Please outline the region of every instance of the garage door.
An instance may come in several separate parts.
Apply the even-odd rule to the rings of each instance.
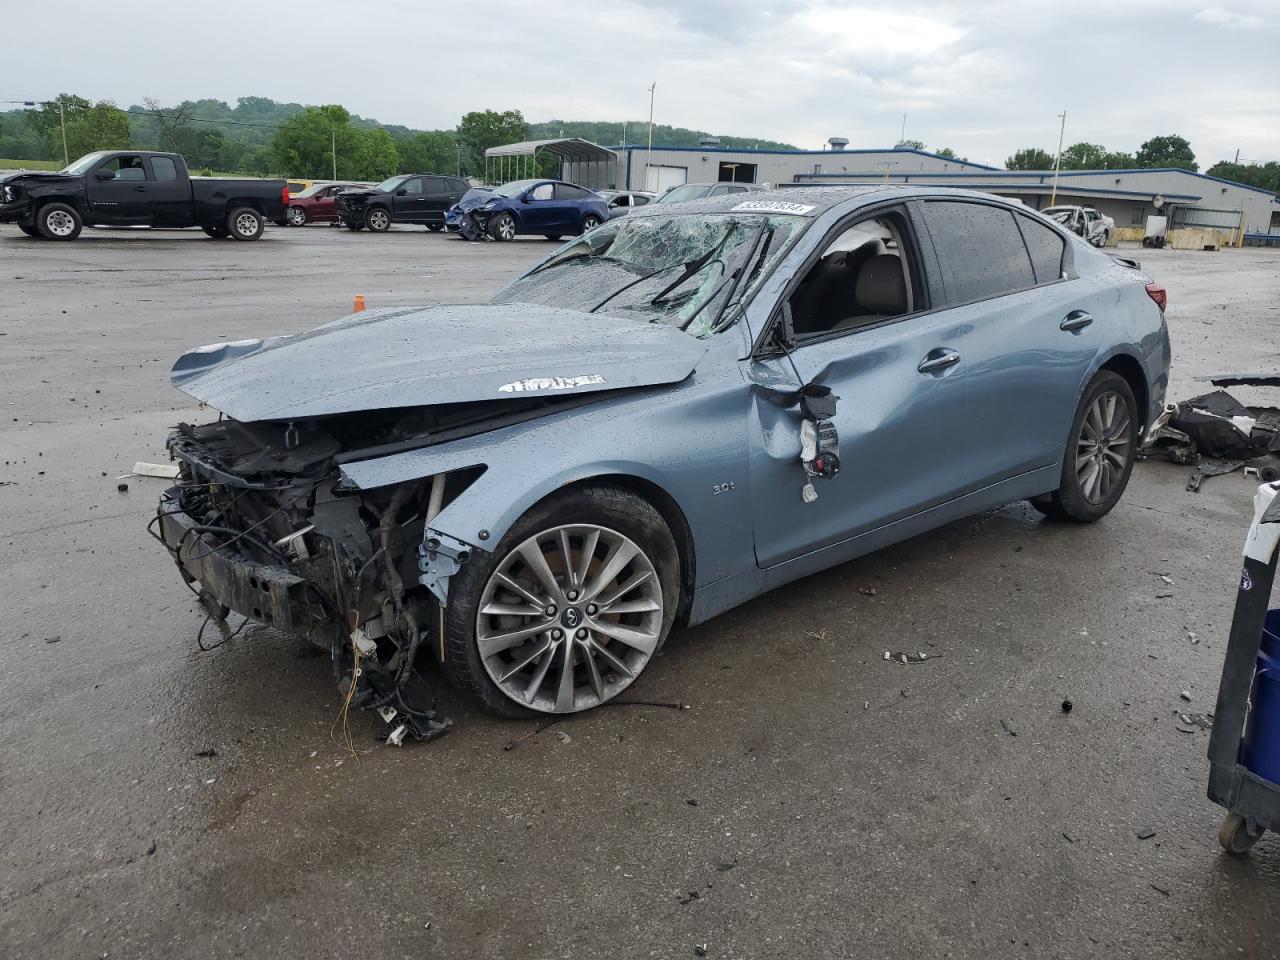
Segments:
[[[651,192],[661,193],[672,187],[682,185],[687,182],[687,167],[654,165],[649,165],[646,169],[646,185],[644,189]]]

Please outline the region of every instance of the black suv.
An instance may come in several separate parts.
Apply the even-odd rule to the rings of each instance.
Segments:
[[[336,210],[339,221],[352,230],[360,230],[366,227],[375,232],[385,232],[394,223],[425,224],[430,230],[439,231],[444,227],[446,211],[458,201],[471,186],[464,178],[450,176],[410,174],[394,176],[371,188],[346,190],[337,196]]]

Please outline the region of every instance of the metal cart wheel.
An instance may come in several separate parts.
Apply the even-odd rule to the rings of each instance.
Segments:
[[[1219,833],[1219,840],[1220,844],[1226,852],[1239,855],[1248,851],[1261,837],[1265,833],[1265,829],[1260,827],[1251,827],[1243,817],[1235,813],[1228,813],[1224,818]]]

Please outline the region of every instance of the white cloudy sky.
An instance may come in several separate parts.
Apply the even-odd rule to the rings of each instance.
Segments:
[[[1234,155],[1259,160],[1280,158],[1280,86],[1275,69],[1280,42],[1280,3],[1270,0],[1096,0],[988,0],[960,3],[901,0],[893,3],[793,2],[775,0],[584,0],[569,4],[490,0],[478,5],[407,0],[318,0],[280,4],[232,0],[127,6],[67,0],[58,4],[56,58],[49,43],[7,44],[0,68],[0,98],[45,98],[63,90],[128,105],[150,95],[166,103],[186,98],[256,95],[307,103],[340,102],[359,114],[416,127],[450,127],[467,110],[518,108],[530,119],[644,119],[650,81],[657,81],[656,118],[659,122],[819,147],[829,135],[847,136],[853,146],[878,147],[894,143],[907,113],[907,136],[998,164],[1019,145],[1056,146],[1058,112],[1067,110],[1067,143],[1084,140],[1131,152],[1150,135],[1177,132],[1189,138],[1203,166]],[[41,19],[38,6],[7,16],[10,28]]]

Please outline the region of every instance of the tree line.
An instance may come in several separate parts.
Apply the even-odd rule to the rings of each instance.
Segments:
[[[647,143],[648,129],[646,122],[550,121],[529,124],[519,110],[468,112],[453,129],[423,131],[354,115],[340,105],[308,106],[260,97],[242,97],[232,106],[221,100],[203,99],[166,107],[152,98],[123,110],[108,100],[93,101],[73,94],[59,96],[65,117],[66,151],[71,159],[97,149],[155,149],[183,154],[195,171],[321,178],[336,178],[371,182],[398,173],[449,173],[483,175],[486,148],[522,140],[579,137],[609,146]],[[1148,138],[1135,154],[1109,150],[1100,144],[1078,142],[1062,150],[1062,170],[1176,167],[1198,172],[1198,163],[1188,141],[1177,134]],[[0,112],[0,159],[62,161],[63,127],[58,100],[31,108]],[[1208,168],[1207,174],[1280,192],[1280,161],[1252,165],[1223,160]],[[1055,156],[1039,147],[1025,147],[1006,160],[1008,170],[1050,170]],[[675,146],[697,146],[707,132],[655,124],[654,143]],[[718,134],[721,146],[742,149],[795,149],[790,143]],[[539,175],[554,174],[554,162],[544,156]],[[902,140],[897,146],[927,149],[921,140]],[[933,153],[962,160],[949,147],[936,147]]]

